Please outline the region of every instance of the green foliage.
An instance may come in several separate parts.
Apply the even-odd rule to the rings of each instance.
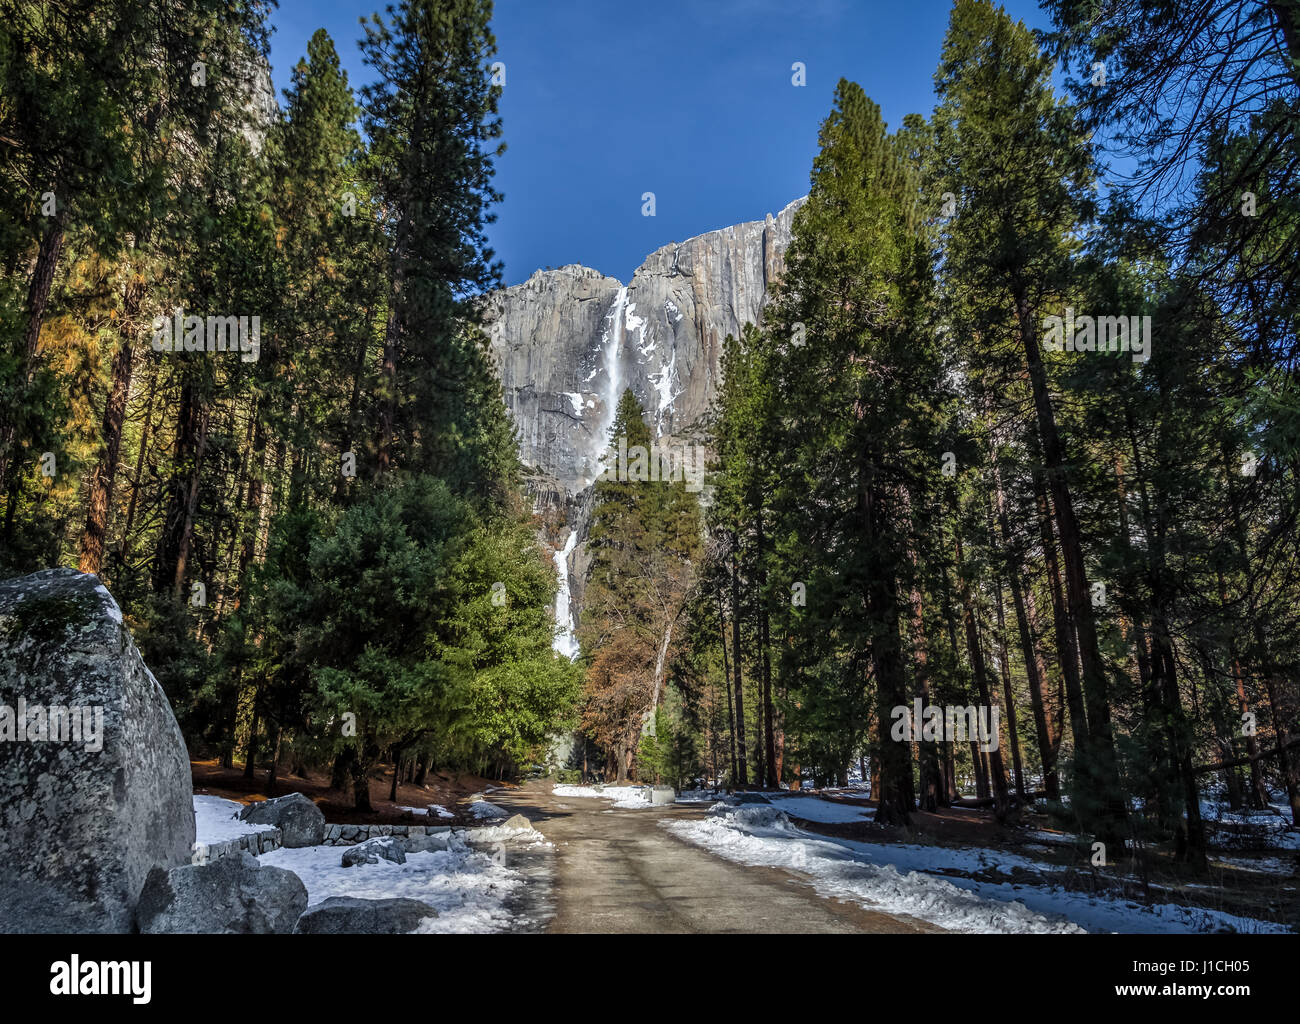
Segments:
[[[263,0],[199,0],[181,5],[12,2],[0,22],[0,184],[0,319],[4,328],[0,354],[0,571],[10,574],[64,561],[101,574],[121,602],[147,659],[171,698],[195,753],[281,750],[314,765],[341,753],[363,803],[365,770],[381,756],[504,772],[538,758],[555,732],[573,726],[580,673],[551,650],[555,576],[524,513],[515,442],[480,325],[480,294],[500,280],[483,232],[499,195],[489,186],[501,131],[487,62],[494,49],[487,1],[409,0],[368,21],[362,49],[376,76],[361,114],[333,42],[323,30],[313,34],[277,113],[253,105],[268,29]],[[153,351],[152,321],[181,307],[187,315],[257,315],[263,325],[259,358]],[[47,450],[58,457],[54,482],[41,478],[36,460]],[[51,267],[48,298],[33,306],[42,259]],[[56,192],[58,217],[42,215],[41,190]],[[42,330],[39,350],[24,339],[33,319]],[[495,583],[505,586],[505,606],[491,602]],[[198,583],[207,601],[188,601]]]

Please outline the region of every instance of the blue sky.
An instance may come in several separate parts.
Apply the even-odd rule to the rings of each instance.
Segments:
[[[880,106],[892,128],[909,112],[929,113],[934,103],[932,79],[947,22],[949,0],[651,0],[647,5],[619,0],[497,0],[493,26],[507,78],[501,105],[507,151],[498,163],[497,188],[506,195],[489,235],[508,284],[522,281],[537,268],[579,262],[627,282],[646,254],[662,245],[741,221],[760,219],[806,192],[820,122],[829,110],[839,77],[855,79]],[[365,0],[281,0],[271,44],[274,85],[282,91],[313,30],[324,26],[334,39],[354,89],[371,77],[358,52],[359,18],[382,6]],[[1003,0],[1007,9],[1031,27],[1049,27],[1034,0]],[[656,216],[642,217],[642,193],[655,192]],[[806,64],[806,87],[791,85],[793,62]]]

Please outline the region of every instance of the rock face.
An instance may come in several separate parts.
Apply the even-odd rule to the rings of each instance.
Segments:
[[[539,509],[550,509],[563,526],[546,540],[555,547],[567,546],[565,526],[579,534],[566,559],[575,623],[580,608],[587,559],[585,549],[590,487],[600,470],[617,399],[630,386],[645,407],[652,429],[663,445],[694,444],[702,436],[703,421],[718,387],[723,341],[728,334],[738,335],[746,322],[760,322],[769,286],[782,272],[794,214],[803,201],[798,199],[776,215],[711,232],[651,252],[627,285],[578,264],[534,273],[526,282],[490,294],[486,301],[487,331],[502,379],[506,403],[520,433],[522,462],[530,469],[529,485]]]
[[[157,868],[149,872],[136,913],[141,933],[227,934],[289,934],[308,904],[308,890],[293,871],[260,864],[255,857],[247,853],[224,857],[205,865],[189,865],[168,870]]]
[[[281,844],[287,848],[297,848],[323,844],[326,825],[324,815],[309,798],[300,793],[293,793],[283,797],[275,798],[246,806],[239,814],[239,819],[250,823],[275,825],[281,832]]]
[[[376,864],[381,859],[400,864],[405,864],[406,860],[404,843],[401,837],[388,835],[371,838],[348,849],[342,855],[341,866],[348,867],[365,864]]]
[[[405,854],[410,854],[430,852],[440,852],[448,850],[451,842],[451,829],[447,828],[442,833],[430,833],[411,836],[401,840]]]
[[[550,477],[572,497],[594,481],[618,396],[629,386],[643,403],[658,436],[680,436],[698,428],[718,387],[723,340],[749,322],[758,322],[767,300],[767,286],[781,274],[798,200],[773,217],[714,231],[651,252],[628,285],[579,264],[535,273],[525,282],[488,296],[488,333],[502,378],[507,404],[520,431],[523,462]]]
[[[423,919],[437,916],[436,910],[423,902],[409,898],[365,899],[350,897],[331,897],[303,913],[293,931],[300,934],[389,934],[408,933],[414,931]]]
[[[0,932],[128,932],[133,926],[137,902],[149,871],[189,863],[196,835],[187,749],[165,694],[140,657],[115,602],[96,577],[59,568],[0,583]]]

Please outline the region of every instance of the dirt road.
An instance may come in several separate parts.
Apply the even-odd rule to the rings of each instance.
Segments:
[[[497,789],[488,795],[491,802],[527,816],[555,847],[549,892],[540,902],[548,916],[544,930],[556,933],[668,933],[751,932],[798,933],[908,933],[937,930],[916,922],[818,896],[797,871],[743,866],[715,856],[705,849],[679,839],[657,824],[665,818],[685,819],[704,816],[705,805],[673,805],[660,808],[621,809],[604,799],[555,797],[547,780],[509,791]]]

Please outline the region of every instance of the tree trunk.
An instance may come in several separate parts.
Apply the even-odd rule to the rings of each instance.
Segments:
[[[42,237],[28,290],[26,306],[26,324],[24,332],[23,359],[17,376],[22,385],[15,399],[20,403],[24,400],[27,388],[30,384],[40,332],[52,285],[63,249],[67,214],[66,205],[59,204],[56,197],[56,211]],[[0,485],[0,494],[7,488],[16,445],[17,423],[9,410],[0,410]]]
[[[959,530],[955,535],[957,564],[960,577],[960,589],[967,644],[978,695],[991,724],[992,711],[994,707],[981,640],[979,634],[969,584],[963,571],[964,559],[962,539]],[[995,799],[996,816],[1000,821],[1005,818],[1009,809],[1009,793],[1000,748],[996,746],[988,752],[988,776],[986,780]]]
[[[1016,295],[1016,311],[1028,368],[1049,490],[1052,495],[1065,572],[1067,602],[1078,648],[1088,725],[1089,742],[1085,751],[1085,769],[1101,808],[1095,825],[1100,838],[1122,845],[1126,815],[1112,735],[1105,668],[1101,658],[1093,615],[1080,533],[1066,476],[1065,461],[1049,393],[1034,317],[1024,292]]]
[[[924,624],[922,597],[919,587],[914,583],[911,589],[911,628],[916,680],[924,709],[931,705],[929,680],[928,649]],[[942,780],[935,741],[923,739],[918,733],[920,777],[920,805],[922,810],[933,812],[938,809]]]
[[[267,784],[268,795],[274,795],[276,790],[282,731],[277,723],[274,732],[274,738],[271,745],[272,755]]]
[[[1020,803],[1024,804],[1026,791],[1024,783],[1023,769],[1019,745],[1015,703],[1013,697],[1008,646],[1006,640],[1003,594],[1000,579],[996,584],[996,639],[1004,700],[1005,718],[1008,729],[1008,744],[1012,757],[1015,790]]]
[[[986,761],[982,755],[977,742],[971,741],[969,745],[971,754],[977,799],[991,799]]]
[[[994,464],[995,502],[1000,533],[1006,556],[1006,565],[1023,661],[1024,661],[1046,791],[1053,802],[1060,801],[1059,779],[1056,767],[1057,741],[1054,736],[1047,710],[1047,673],[1045,663],[1032,631],[1020,578],[1022,568],[1019,558],[1013,553],[1009,521],[999,465]],[[1017,789],[1021,793],[1021,784],[1018,780]],[[1008,710],[1012,706],[1008,695]]]
[[[354,809],[358,811],[369,812],[373,810],[370,798],[368,770],[370,758],[355,758],[350,766],[353,787]]]
[[[376,481],[390,469],[392,461],[392,445],[394,440],[397,380],[396,364],[399,327],[399,300],[401,292],[401,277],[395,271],[392,289],[393,295],[386,326],[380,371],[381,381],[379,396],[379,435],[375,471]]]
[[[136,344],[135,325],[144,296],[144,285],[133,281],[125,288],[123,324],[112,366],[109,391],[102,422],[102,437],[104,449],[91,477],[88,489],[87,516],[80,543],[79,571],[97,575],[102,567],[112,497],[133,370],[133,357]],[[142,434],[141,455],[144,448],[144,438]]]
[[[158,388],[158,380],[156,372],[150,381],[142,423],[140,440],[131,487],[126,516],[122,534],[121,554],[124,559],[128,557],[131,550],[131,540],[144,466],[152,433],[152,413]]]
[[[743,700],[739,584],[736,560],[736,539],[733,534],[730,564],[731,568],[732,615],[733,636],[732,647],[733,656],[738,768],[738,785],[743,788],[748,786],[748,774],[746,760],[746,743],[744,705]]]
[[[767,589],[766,548],[763,516],[760,508],[756,518],[758,582],[757,602],[760,652],[761,657],[764,738],[766,753],[766,784],[769,789],[779,788],[779,775],[776,756],[776,746],[769,644],[769,621],[766,603]]]
[[[180,600],[192,537],[207,436],[208,411],[196,382],[188,379],[182,388],[174,459],[176,471],[169,485],[170,492],[154,570],[154,587],[157,594],[169,594]]]
[[[351,765],[356,756],[355,747],[347,746],[340,751],[335,757],[333,763],[329,789],[339,791],[343,790],[350,775]]]
[[[734,711],[730,669],[728,659],[726,632],[726,622],[723,610],[721,591],[717,595],[721,638],[720,636],[724,667],[724,686],[727,696],[728,730],[730,765],[728,792],[737,785],[738,770]]]
[[[255,692],[249,738],[246,749],[245,767],[243,774],[245,779],[253,779],[255,771],[255,759],[257,748],[257,736],[259,725],[258,697]]]

